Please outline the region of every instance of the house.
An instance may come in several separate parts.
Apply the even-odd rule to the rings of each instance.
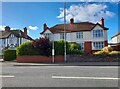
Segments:
[[[2,55],[4,49],[7,48],[11,48],[9,47],[13,48],[11,47],[15,48],[24,42],[30,41],[33,39],[31,37],[27,35],[27,29],[25,26],[24,31],[24,32],[20,30],[10,30],[10,27],[8,26],[6,26],[4,31],[0,31],[0,48],[2,51],[1,53],[0,51],[0,55]]]
[[[120,32],[118,32],[118,33],[111,37],[112,41],[113,42],[109,44],[114,50],[119,51],[120,51]]]
[[[92,53],[100,50],[104,47],[108,45],[108,40],[107,35],[108,27],[107,29],[104,25],[104,19],[103,17],[100,21],[100,23],[85,22],[81,22],[75,23],[73,18],[71,18],[70,21],[70,23],[65,25],[66,29],[66,41],[71,42],[75,42],[81,45],[83,50],[84,50],[84,53],[88,54],[92,54]],[[46,26],[48,25],[44,24],[43,32],[39,33],[41,34],[41,37],[46,37],[50,39],[51,40],[60,40],[64,39],[64,24],[58,24],[50,28]]]

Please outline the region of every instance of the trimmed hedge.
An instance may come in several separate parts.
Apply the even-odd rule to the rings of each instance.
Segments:
[[[60,41],[56,41],[54,42],[55,46],[55,55],[64,55],[64,40],[58,40]],[[66,50],[67,54],[69,50],[69,45],[67,41],[66,43]]]
[[[6,49],[4,52],[4,57],[3,57],[5,61],[9,61],[17,59],[16,58],[16,50],[14,50]]]
[[[27,55],[40,55],[40,50],[36,48],[33,47],[32,42],[25,42],[18,47],[17,48],[17,54],[18,56]]]

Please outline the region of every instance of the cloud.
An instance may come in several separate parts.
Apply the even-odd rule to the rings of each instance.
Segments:
[[[31,30],[37,30],[39,28],[36,26],[29,26],[28,28]]]
[[[112,12],[107,10],[108,6],[104,4],[79,4],[77,5],[72,5],[67,9],[66,10],[66,20],[68,23],[70,19],[73,18],[74,18],[75,21],[85,21],[98,22],[102,17],[107,18],[112,17],[116,14]],[[60,8],[60,14],[56,17],[59,18],[62,22],[64,19],[64,9],[62,8]]]
[[[0,25],[0,31],[5,30],[5,27],[7,26],[4,26]]]

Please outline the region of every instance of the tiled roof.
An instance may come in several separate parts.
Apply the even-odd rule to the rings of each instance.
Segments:
[[[104,30],[108,30],[108,28],[103,27],[98,23],[95,24],[90,22],[78,22],[80,23],[66,24],[66,32],[72,32],[85,31],[90,31],[97,25],[98,25],[104,29]],[[54,26],[48,29],[53,33],[63,33],[64,31],[64,24],[58,24]],[[42,31],[44,32],[41,32],[42,35],[45,31]]]
[[[113,36],[111,37],[113,38],[119,35],[120,35],[120,32],[119,32]]]
[[[3,39],[9,37],[10,34],[14,34],[16,37],[25,38],[30,40],[34,40],[29,36],[28,37],[28,34],[26,38],[24,34],[21,30],[11,30],[9,31],[0,31],[0,39]]]

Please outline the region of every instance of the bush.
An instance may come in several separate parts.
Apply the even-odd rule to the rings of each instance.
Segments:
[[[35,48],[41,50],[40,53],[41,55],[50,56],[52,51],[52,46],[48,38],[39,38],[41,39],[35,40],[33,41],[32,44],[34,47]]]
[[[116,55],[120,54],[120,51],[113,51],[108,54],[112,55]]]
[[[18,48],[17,46],[17,55],[21,56],[24,55],[40,55],[40,50],[33,47],[32,42],[26,42],[22,43]]]
[[[114,50],[112,49],[114,48],[110,47],[107,46],[103,48],[102,51],[106,52],[104,53],[108,53]]]
[[[98,51],[93,54],[97,55],[101,55],[108,54],[106,52],[102,51]]]
[[[6,49],[4,52],[4,57],[3,57],[5,61],[9,61],[17,59],[16,58],[16,50],[12,50]]]
[[[68,54],[83,54],[83,51],[81,51],[81,46],[79,44],[75,43],[69,43],[69,50]]]
[[[54,42],[55,46],[55,55],[64,55],[64,40],[58,40],[60,41],[56,41]],[[69,45],[67,41],[66,43],[66,53],[68,53],[69,49]]]

